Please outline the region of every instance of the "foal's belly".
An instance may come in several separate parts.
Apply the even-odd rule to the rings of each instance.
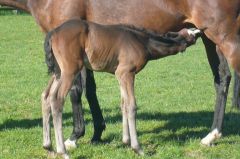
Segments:
[[[88,48],[85,49],[85,54],[83,56],[83,60],[84,66],[91,70],[95,71],[106,72],[114,74],[117,68],[118,64],[117,58],[116,60],[114,57],[114,56],[109,57],[109,56],[101,54],[92,50]]]

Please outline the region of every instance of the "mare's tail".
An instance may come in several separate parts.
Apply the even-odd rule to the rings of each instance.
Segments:
[[[13,7],[27,12],[30,13],[30,10],[27,3],[28,3],[28,0],[0,0],[0,5]]]
[[[45,56],[45,61],[47,65],[48,69],[48,73],[50,74],[54,74],[58,75],[60,74],[60,70],[56,60],[53,53],[51,41],[51,38],[54,32],[55,31],[51,31],[47,33],[44,44]]]

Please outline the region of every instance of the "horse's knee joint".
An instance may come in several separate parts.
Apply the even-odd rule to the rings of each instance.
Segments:
[[[45,91],[43,91],[41,95],[41,98],[42,100],[46,100],[48,96],[48,93]]]
[[[82,90],[78,88],[75,86],[73,86],[70,91],[69,94],[70,92],[70,96],[71,102],[75,102],[73,103],[77,102],[80,102],[81,100]]]
[[[133,106],[129,106],[127,110],[128,110],[128,113],[136,113],[137,109],[136,105],[131,105]]]

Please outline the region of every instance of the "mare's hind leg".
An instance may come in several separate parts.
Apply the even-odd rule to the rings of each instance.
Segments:
[[[118,69],[115,73],[120,84],[121,94],[122,97],[124,101],[124,106],[127,116],[127,120],[129,128],[130,139],[131,143],[131,148],[137,153],[141,155],[143,155],[143,152],[141,148],[137,138],[136,123],[136,103],[134,93],[134,79],[135,75],[134,73],[129,71],[125,65],[126,69],[122,68],[123,69]]]
[[[209,63],[211,67],[214,77],[214,81],[216,92],[216,103],[213,122],[211,130],[212,130],[206,137],[201,140],[201,144],[206,145],[208,146],[212,144],[212,142],[222,136],[221,135],[221,134],[224,116],[227,98],[229,86],[231,78],[231,74],[229,69],[228,64],[225,58],[220,51],[213,42],[208,39],[204,36],[203,41],[205,45],[208,57]]]
[[[62,71],[60,79],[56,79],[53,83],[50,92],[50,100],[51,108],[53,119],[54,128],[56,141],[57,149],[57,153],[61,155],[63,155],[64,158],[67,159],[69,158],[66,152],[65,146],[64,145],[64,141],[62,129],[62,114],[64,102],[66,96],[71,87],[72,83],[74,79],[74,75],[72,74],[66,74],[63,72]]]
[[[71,135],[70,138],[65,141],[65,145],[67,149],[75,148],[77,147],[76,143],[79,138],[85,134],[85,125],[84,120],[82,103],[81,98],[83,90],[82,83],[83,83],[82,78],[80,72],[76,77],[74,81],[73,85],[70,91],[70,99],[72,104],[73,120],[73,130]]]
[[[234,84],[233,88],[234,86],[233,91],[232,106],[238,108],[240,108],[240,78],[236,72],[235,70],[234,73]]]
[[[51,137],[50,128],[50,116],[51,108],[49,98],[49,92],[54,79],[54,76],[52,76],[51,79],[50,79],[47,87],[43,92],[41,96],[42,108],[42,113],[43,129],[43,146],[45,150],[51,151],[52,149]]]

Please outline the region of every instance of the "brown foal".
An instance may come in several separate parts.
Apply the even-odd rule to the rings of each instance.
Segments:
[[[137,137],[135,116],[136,112],[136,102],[134,92],[134,79],[136,74],[144,68],[148,61],[175,54],[186,49],[186,47],[194,43],[196,39],[196,34],[200,32],[200,30],[191,31],[191,30],[184,29],[177,33],[169,33],[165,35],[158,35],[152,32],[142,29],[136,28],[132,26],[122,25],[102,25],[82,20],[74,19],[67,22],[50,32],[48,34],[45,41],[46,61],[50,72],[54,73],[55,76],[50,81],[49,95],[47,99],[48,103],[43,103],[43,108],[49,110],[47,114],[43,114],[43,118],[50,115],[50,106],[52,111],[57,149],[57,153],[63,154],[65,158],[68,158],[64,144],[62,129],[62,113],[64,101],[65,98],[68,93],[77,74],[84,66],[95,71],[102,71],[114,74],[119,82],[121,94],[121,104],[123,124],[123,144],[130,144],[132,149],[137,153],[141,155],[144,154],[140,147]],[[44,147],[48,149],[51,144],[50,134],[49,130],[50,126],[48,121],[47,125],[43,125],[44,130]]]

